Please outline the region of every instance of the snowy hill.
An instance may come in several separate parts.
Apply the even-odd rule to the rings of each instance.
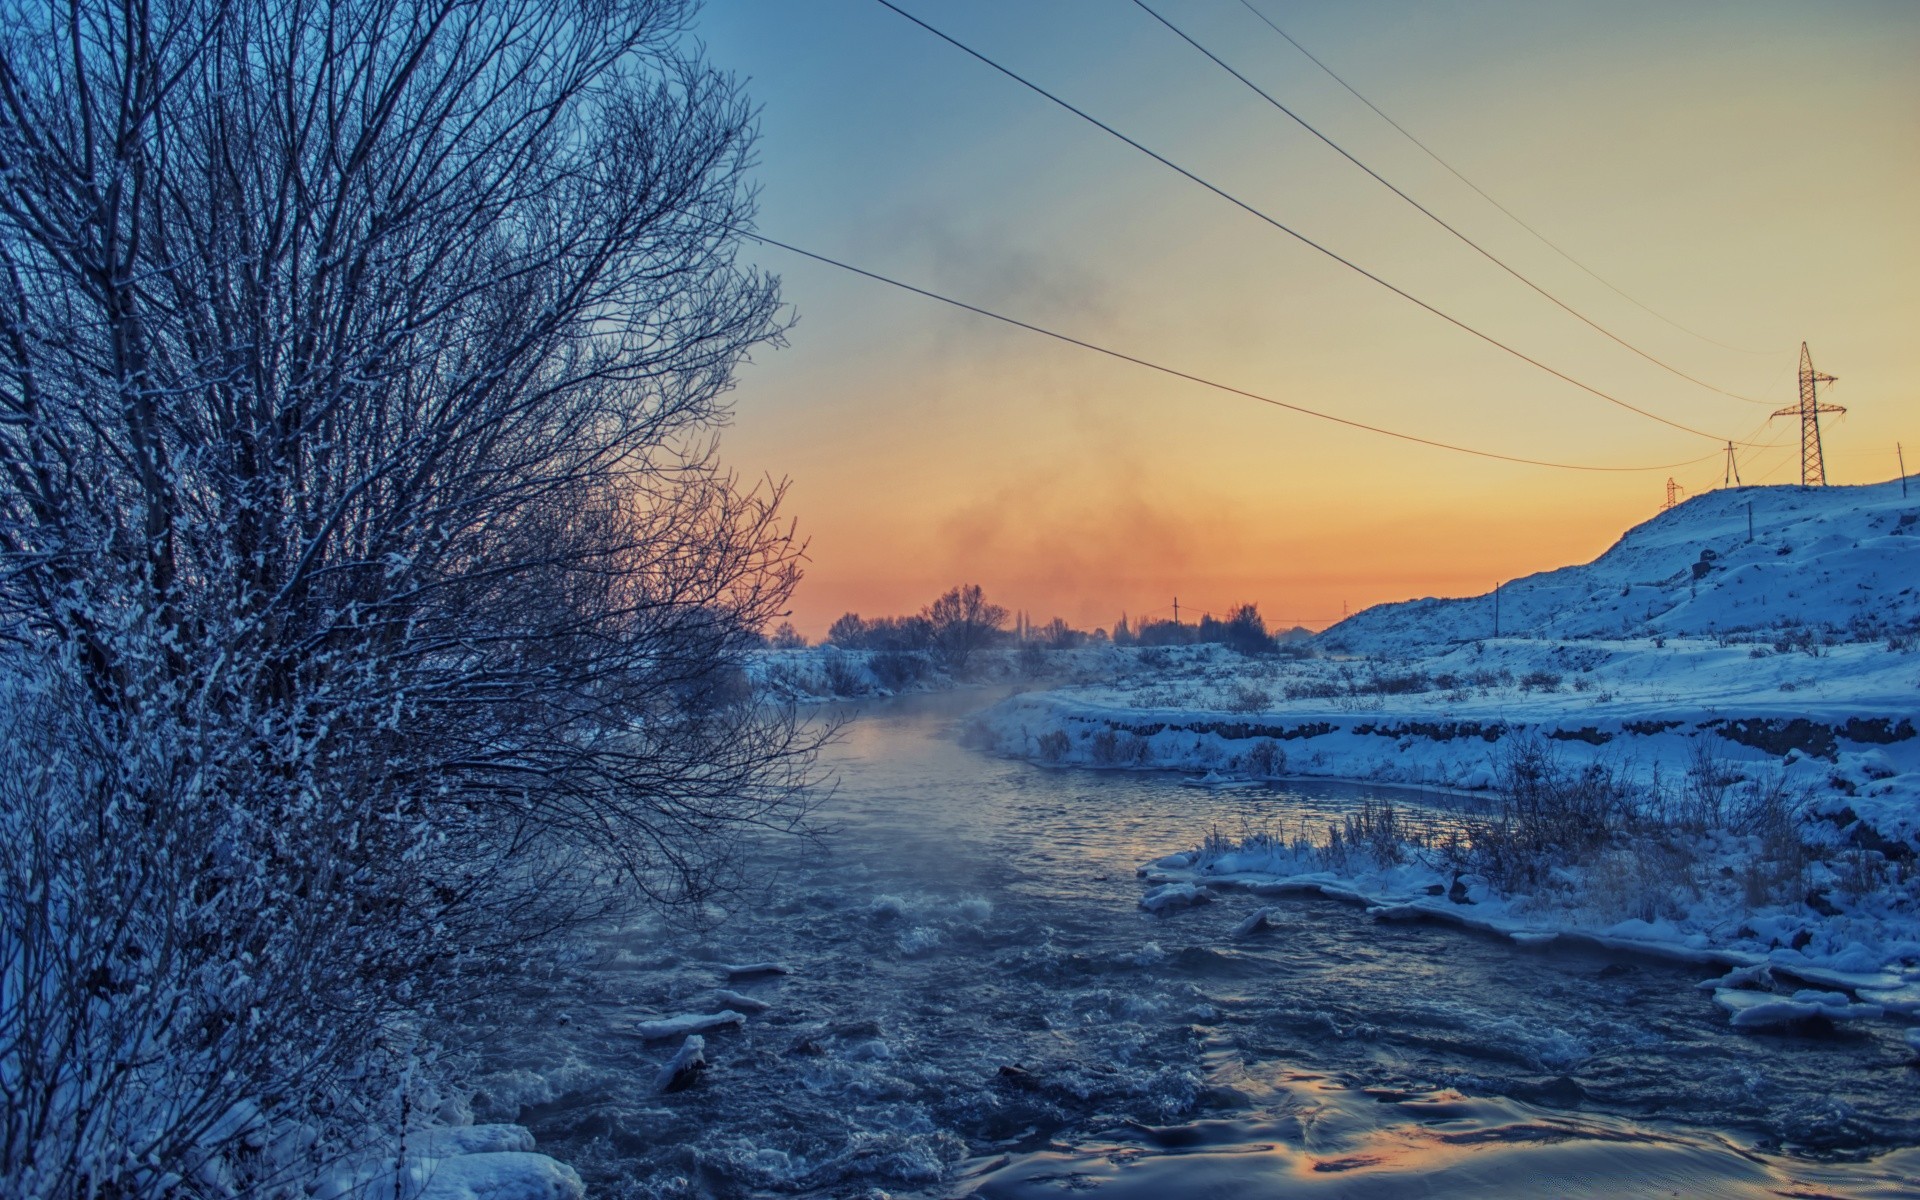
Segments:
[[[1760,631],[1814,634],[1822,641],[1865,641],[1920,629],[1920,494],[1903,499],[1898,480],[1875,485],[1816,488],[1792,486],[1735,488],[1706,493],[1633,528],[1595,561],[1516,579],[1499,589],[1499,632],[1504,638],[1587,639],[1629,636],[1716,636]],[[1490,594],[1462,599],[1426,599],[1375,606],[1322,632],[1317,644],[1332,652],[1417,656],[1493,635],[1494,597]]]
[[[975,718],[970,733],[983,747],[1050,766],[1206,772],[1188,783],[1203,788],[1285,789],[1290,776],[1325,777],[1507,795],[1497,821],[1469,829],[1465,851],[1410,843],[1352,867],[1365,822],[1317,844],[1306,829],[1256,830],[1236,842],[1196,823],[1190,847],[1146,866],[1148,910],[1229,879],[1274,895],[1301,889],[1369,904],[1375,914],[1442,919],[1536,944],[1575,933],[1592,943],[1689,956],[1847,991],[1754,989],[1740,973],[1716,982],[1714,1001],[1743,1029],[1780,1015],[1791,1024],[1920,1011],[1920,646],[1920,496],[1903,499],[1898,481],[1864,487],[1735,489],[1706,494],[1633,528],[1595,561],[1518,579],[1500,588],[1500,636],[1493,637],[1493,596],[1376,606],[1322,633],[1308,652],[1244,658],[1226,652],[1138,655],[1137,670],[1094,685],[1014,695]],[[1570,779],[1566,797],[1615,787],[1635,814],[1612,830],[1595,825],[1591,809],[1564,808],[1565,826],[1588,840],[1577,850],[1562,831],[1506,860],[1502,831],[1538,810],[1540,778]],[[1498,862],[1527,862],[1502,885]]]

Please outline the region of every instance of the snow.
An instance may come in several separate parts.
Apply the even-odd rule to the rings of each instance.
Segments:
[[[542,1154],[505,1151],[462,1155],[441,1160],[424,1168],[423,1187],[415,1194],[418,1200],[583,1200],[586,1191],[577,1173],[570,1167]]]
[[[1907,499],[1897,482],[1816,489],[1788,486],[1731,488],[1702,494],[1633,528],[1595,561],[1515,579],[1499,588],[1501,634],[1539,639],[1607,639],[1631,632],[1697,637],[1801,627],[1839,633],[1855,622],[1911,629],[1920,621],[1920,499]],[[1319,635],[1322,646],[1362,653],[1415,656],[1492,633],[1492,595],[1460,599],[1425,599],[1372,607]]]
[[[1802,990],[1785,997],[1768,992],[1724,988],[1714,991],[1714,1002],[1730,1013],[1732,1027],[1742,1029],[1771,1029],[1819,1020],[1840,1021],[1881,1017],[1884,1011],[1877,1005],[1853,1002],[1843,993]]]
[[[1274,909],[1264,907],[1256,910],[1234,928],[1231,937],[1242,938],[1268,927]]]
[[[1158,913],[1205,903],[1211,898],[1204,888],[1188,883],[1174,882],[1154,887],[1144,894],[1139,902],[1139,906],[1147,911]]]
[[[710,1014],[684,1014],[636,1022],[635,1030],[645,1040],[663,1040],[745,1023],[745,1015],[739,1011],[724,1010]]]
[[[1713,639],[1634,639],[1577,642],[1510,639],[1463,644],[1425,659],[1366,665],[1334,659],[1235,661],[1221,654],[1179,656],[1172,668],[1106,684],[1017,695],[977,717],[973,734],[990,749],[1050,765],[1202,771],[1196,786],[1252,785],[1249,759],[1283,760],[1279,775],[1361,779],[1443,790],[1480,791],[1496,784],[1499,744],[1517,732],[1547,739],[1565,756],[1609,760],[1644,784],[1684,778],[1696,746],[1704,744],[1742,777],[1784,768],[1791,786],[1815,789],[1835,814],[1847,809],[1890,838],[1920,834],[1920,654],[1876,641],[1823,646],[1818,655]],[[1235,696],[1251,689],[1265,700],[1255,711],[1235,706]]]
[[[429,1158],[441,1158],[468,1154],[533,1151],[535,1144],[533,1134],[524,1127],[510,1124],[475,1124],[477,1125],[434,1128],[410,1134],[407,1139],[408,1152]]]
[[[1176,885],[1236,883],[1264,895],[1311,892],[1365,904],[1381,919],[1440,920],[1539,945],[1556,939],[1766,973],[1903,1015],[1920,1012],[1920,800],[1920,498],[1903,499],[1897,482],[1863,487],[1733,489],[1697,497],[1631,530],[1595,561],[1517,580],[1500,588],[1501,638],[1491,637],[1492,596],[1373,607],[1318,636],[1314,655],[1246,659],[1214,646],[1136,652],[1132,667],[1103,682],[1016,695],[978,716],[969,734],[984,747],[1046,766],[1195,771],[1194,787],[1262,787],[1268,778],[1321,777],[1418,787],[1429,808],[1499,786],[1514,746],[1542,745],[1565,771],[1604,769],[1666,826],[1556,866],[1537,884],[1504,893],[1409,846],[1392,865],[1327,860],[1316,847],[1273,835],[1215,842],[1153,861],[1142,906],[1165,913],[1189,902]],[[1778,860],[1781,841],[1765,842],[1753,814],[1770,788],[1809,860],[1757,891],[1751,872]]]
[[[329,1170],[307,1189],[315,1200],[583,1200],[586,1191],[577,1173],[566,1164],[534,1151],[534,1135],[520,1125],[490,1124],[420,1130],[407,1134],[404,1156],[398,1150],[365,1156]]]
[[[1491,597],[1413,601],[1370,608],[1317,637],[1318,658],[1243,659],[1215,646],[1141,651],[1108,682],[1019,694],[983,715],[974,732],[989,749],[1053,765],[1137,767],[1203,772],[1194,785],[1220,786],[1285,775],[1356,778],[1473,791],[1494,786],[1496,745],[1517,731],[1553,739],[1567,754],[1609,758],[1644,782],[1681,775],[1694,745],[1705,742],[1743,771],[1774,765],[1889,837],[1920,835],[1920,501],[1905,500],[1896,483],[1862,487],[1734,489],[1700,496],[1630,531],[1595,562],[1517,580],[1501,588],[1502,637],[1491,637]],[[1746,542],[1747,504],[1755,511],[1755,541]]]
[[[656,1077],[654,1090],[664,1093],[679,1091],[691,1086],[708,1064],[704,1055],[705,1039],[697,1033],[688,1036],[673,1057],[662,1066]]]
[[[1847,951],[1823,952],[1824,938],[1810,939],[1803,950],[1768,946],[1751,927],[1768,923],[1755,915],[1740,920],[1705,903],[1677,920],[1610,919],[1577,889],[1565,894],[1505,894],[1473,887],[1471,903],[1450,899],[1451,873],[1417,860],[1383,865],[1356,854],[1341,871],[1330,868],[1316,849],[1255,838],[1238,843],[1215,840],[1189,854],[1168,857],[1190,860],[1175,867],[1142,867],[1149,890],[1141,897],[1140,907],[1165,914],[1185,906],[1211,888],[1237,888],[1263,896],[1315,894],[1364,906],[1374,919],[1434,921],[1501,937],[1529,947],[1561,941],[1621,952],[1728,969],[1717,978],[1701,983],[1740,1028],[1774,1027],[1819,1018],[1844,1021],[1920,1012],[1920,954],[1871,973],[1851,972],[1833,964],[1847,962]],[[1900,944],[1895,934],[1911,931],[1912,917],[1887,930],[1857,917],[1847,922],[1847,931],[1882,948],[1868,955],[1880,962],[1886,948]],[[1269,921],[1271,909],[1262,908],[1243,921],[1231,936],[1244,937]],[[1809,986],[1782,996],[1764,989],[1788,980]],[[1797,928],[1818,927],[1819,917],[1808,917]]]
[[[1862,1001],[1879,1005],[1887,1011],[1909,1017],[1920,1017],[1920,983],[1905,983],[1892,987],[1864,987],[1857,990],[1857,994]]]

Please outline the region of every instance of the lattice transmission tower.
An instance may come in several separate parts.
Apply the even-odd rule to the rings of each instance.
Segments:
[[[1799,372],[1799,404],[1775,411],[1773,417],[1797,415],[1801,421],[1801,483],[1805,486],[1822,486],[1825,481],[1818,415],[1823,412],[1845,414],[1845,407],[1818,401],[1817,391],[1820,384],[1836,382],[1837,376],[1815,372],[1807,345],[1803,341]]]

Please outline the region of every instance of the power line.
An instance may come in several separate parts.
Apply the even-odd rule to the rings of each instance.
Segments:
[[[1271,20],[1248,0],[1239,0],[1244,7],[1346,90],[1456,178],[1533,236],[1590,277],[1639,308],[1662,321],[1700,340],[1737,353],[1771,355],[1777,352],[1770,350],[1756,350],[1730,345],[1700,333],[1648,306],[1600,275],[1498,201],[1381,109]]]
[[[1748,403],[1763,405],[1774,403],[1733,392],[1701,379],[1668,363],[1625,339],[1560,299],[1465,234],[1363,162],[1142,0],[1133,0],[1137,6],[1290,119],[1456,238],[1523,284],[1578,320],[1629,351],[1678,377],[1705,389]]]
[[[1725,437],[1676,422],[1641,408],[1560,371],[1415,296],[1154,151],[1001,64],[895,5],[891,0],[875,0],[879,4],[1004,75],[1271,226],[1447,322],[1565,382],[1617,406],[1664,425],[1723,445]]]
[[[1682,462],[1641,466],[1600,466],[1533,459],[1439,441],[1331,414],[1216,381],[1015,318],[754,232],[735,230],[743,237],[942,303],[1096,353],[1203,386],[1318,419],[1420,445],[1505,462],[1556,469],[1614,473],[1670,470],[1716,458],[1720,451]]]

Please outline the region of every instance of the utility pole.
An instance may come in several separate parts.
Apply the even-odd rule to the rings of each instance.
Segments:
[[[1800,400],[1798,404],[1777,410],[1771,417],[1797,416],[1801,419],[1802,443],[1801,481],[1803,486],[1823,486],[1825,482],[1822,449],[1818,418],[1821,412],[1845,414],[1845,407],[1819,402],[1817,393],[1819,384],[1837,382],[1837,376],[1815,372],[1807,345],[1803,341],[1799,377]]]
[[[1723,486],[1737,486],[1741,483],[1738,471],[1733,441],[1728,441],[1726,445],[1726,468]]]
[[[1496,639],[1499,634],[1500,598],[1501,584],[1497,580],[1493,592],[1493,635]]]
[[[1750,543],[1754,540],[1754,528],[1753,503],[1750,499],[1746,504],[1747,512],[1748,533],[1747,542]]]
[[[1899,464],[1902,486],[1902,493],[1903,499],[1908,496],[1907,483],[1907,475],[1904,469],[1904,460],[1903,449],[1900,443],[1896,443],[1896,452]]]
[[[1173,618],[1176,625],[1180,625],[1179,610],[1179,602],[1176,594],[1173,600]]]

